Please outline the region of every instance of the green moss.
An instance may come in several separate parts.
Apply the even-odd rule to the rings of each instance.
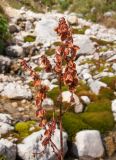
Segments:
[[[111,100],[115,98],[113,91],[111,88],[101,88],[99,93],[99,97],[98,95],[99,99],[105,99],[103,98],[110,99]]]
[[[24,138],[30,134],[32,132],[29,131],[30,127],[34,126],[35,125],[35,121],[28,121],[24,122],[18,122],[15,126],[15,131],[19,134],[20,138]]]
[[[51,55],[55,54],[55,49],[51,49],[51,48],[47,50],[46,50],[45,54],[48,56],[53,56]]]
[[[108,86],[114,90],[115,89],[116,81],[116,76],[111,77],[105,76],[107,77],[104,77],[100,80],[103,82],[107,84]]]
[[[72,34],[85,34],[85,31],[90,27],[86,26],[82,27],[84,28],[73,28],[72,32],[74,33]]]
[[[61,44],[60,40],[59,42],[54,42],[53,45],[56,46],[60,46]]]
[[[0,160],[7,160],[5,156],[4,155],[0,155]]]
[[[74,139],[75,136],[78,131],[85,129],[92,129],[91,126],[90,126],[81,120],[79,116],[77,114],[71,113],[66,113],[63,118],[63,127],[68,134],[69,138],[69,140],[70,140]]]
[[[113,45],[115,43],[112,42],[100,39],[97,39],[93,37],[90,38],[90,39],[95,42],[96,42],[100,45],[109,45],[107,44]]]
[[[98,100],[94,102],[91,102],[91,103],[87,105],[87,112],[98,112],[107,111],[111,111],[111,104],[110,100],[106,99],[100,99],[102,100]]]
[[[39,67],[34,68],[34,71],[38,72],[42,71],[42,68],[38,66]]]
[[[25,37],[24,38],[24,42],[34,42],[36,38],[35,36],[29,35]]]
[[[113,129],[114,125],[114,119],[112,113],[107,111],[103,111],[105,112],[86,112],[82,114],[81,113],[81,118],[86,124],[90,125],[93,129],[97,129],[98,130],[102,133],[106,133],[105,132]]]

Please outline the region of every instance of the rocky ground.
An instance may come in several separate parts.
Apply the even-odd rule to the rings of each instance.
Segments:
[[[66,153],[69,147],[70,154],[66,154],[66,159],[72,158],[73,157],[85,160],[101,159],[110,160],[116,159],[115,153],[116,151],[116,134],[115,130],[116,110],[116,29],[113,28],[109,29],[104,26],[90,22],[78,17],[75,13],[67,13],[62,14],[55,11],[46,14],[33,12],[24,8],[17,10],[7,7],[6,11],[10,18],[9,26],[9,30],[12,36],[12,38],[6,46],[5,52],[0,57],[0,134],[1,137],[0,142],[0,155],[9,160],[13,160],[21,158],[25,160],[34,160],[33,153],[38,152],[42,147],[39,139],[43,131],[38,128],[35,116],[36,109],[34,103],[34,91],[31,85],[32,80],[28,73],[23,74],[20,64],[20,58],[24,57],[28,62],[30,55],[31,57],[30,64],[35,71],[41,76],[43,83],[49,86],[48,98],[45,99],[43,106],[50,112],[52,106],[56,105],[56,98],[58,93],[57,89],[58,85],[56,77],[51,73],[45,73],[42,69],[41,61],[39,61],[39,57],[45,53],[48,57],[53,66],[54,64],[54,56],[55,48],[60,44],[59,39],[54,30],[58,23],[59,18],[65,17],[71,26],[73,31],[74,43],[80,47],[76,63],[79,80],[79,85],[77,86],[77,90],[74,96],[75,101],[74,108],[67,113],[63,120],[64,128],[64,149]],[[39,160],[43,160],[54,159],[54,154],[52,151],[51,147],[47,147],[46,154],[39,156]],[[62,95],[64,103],[70,105],[70,93],[64,86]],[[54,141],[59,148],[59,130],[57,129],[54,137],[53,138]],[[73,142],[67,146],[67,140]],[[38,159],[38,154],[36,154],[36,159]],[[73,129],[75,130],[73,134]]]

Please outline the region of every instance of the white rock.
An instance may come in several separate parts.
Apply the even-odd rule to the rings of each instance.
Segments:
[[[1,155],[5,156],[7,160],[15,160],[16,158],[16,145],[6,139],[2,139],[4,138],[0,139],[0,155]]]
[[[79,157],[84,156],[89,156],[95,158],[101,157],[103,155],[104,151],[103,145],[101,139],[99,131],[95,130],[83,130],[85,131],[81,131],[76,134],[76,140],[75,145],[77,146]]]
[[[53,100],[50,98],[45,98],[42,103],[42,106],[53,106],[54,104]]]
[[[40,142],[41,135],[45,134],[44,133],[44,130],[41,130],[32,134],[26,138],[25,138],[21,144],[18,144],[18,154],[23,160],[27,160],[32,159],[30,160],[35,160],[34,155],[34,153],[40,153],[44,148],[41,141]],[[45,150],[45,153],[43,154],[39,154],[35,155],[38,157],[35,157],[40,159],[38,160],[53,160],[55,159],[55,155],[51,146],[49,145],[48,145]],[[60,148],[60,141],[59,139],[60,135],[60,131],[57,129],[56,128],[54,135],[52,136],[52,140],[56,146],[57,146],[59,150]],[[63,133],[64,155],[67,151],[67,139],[68,137],[66,133],[64,131]]]
[[[78,19],[76,15],[69,15],[67,21],[68,19],[68,22],[72,25],[76,25],[78,23]]]
[[[10,57],[19,57],[23,55],[23,48],[21,46],[15,45],[13,46],[8,46],[6,49],[6,55]]]
[[[57,35],[54,29],[57,27],[58,23],[55,19],[47,18],[47,19],[45,18],[43,19],[36,24],[35,29],[35,35],[37,35],[36,41],[44,44],[50,44],[54,42],[55,41],[57,41]]]
[[[98,95],[101,88],[103,87],[107,87],[107,84],[104,83],[97,80],[94,81],[94,80],[90,82],[89,81],[89,86],[92,92],[96,94],[97,95]]]
[[[89,104],[90,102],[90,100],[88,96],[81,96],[82,101],[86,104]]]
[[[76,113],[79,113],[83,111],[83,106],[76,94],[73,94],[74,101],[73,106],[74,104],[74,109]],[[71,99],[72,93],[69,91],[66,91],[62,92],[62,101],[64,102],[71,103]]]
[[[5,73],[10,71],[11,61],[11,59],[7,57],[3,56],[0,56],[0,73]]]
[[[12,115],[0,113],[0,122],[11,124],[13,119],[11,116]]]
[[[4,91],[0,94],[3,96],[7,97],[11,99],[31,99],[32,98],[32,94],[30,89],[29,88],[28,89],[26,85],[24,86],[20,84],[19,84],[16,82],[10,82],[12,83],[8,83],[4,88]]]
[[[112,112],[115,112],[116,114],[116,99],[112,101],[112,105],[111,106]]]
[[[116,59],[116,55],[113,56],[106,61],[108,62],[115,61]]]
[[[89,54],[93,54],[95,51],[94,43],[92,42],[88,36],[84,35],[74,35],[74,44],[78,45],[80,47],[80,51],[79,49],[78,54],[84,54],[88,55]]]
[[[3,134],[5,134],[14,129],[15,128],[10,125],[6,123],[0,122],[0,132],[1,136]]]
[[[116,72],[116,63],[113,63],[112,67],[115,72]]]

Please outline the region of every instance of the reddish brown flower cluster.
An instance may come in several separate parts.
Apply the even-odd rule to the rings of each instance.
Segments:
[[[75,60],[77,56],[77,52],[79,48],[79,47],[73,44],[72,32],[70,27],[69,26],[66,22],[64,18],[61,18],[61,19],[57,28],[56,27],[56,31],[61,38],[62,44],[56,51],[55,60],[56,58],[56,63],[55,70],[57,74],[60,74],[63,81],[65,85],[69,86],[69,90],[72,91],[73,91],[76,86],[78,82],[77,74],[76,70],[76,66],[74,62],[74,60]],[[64,73],[63,74],[62,67],[62,66],[65,61],[66,65]]]

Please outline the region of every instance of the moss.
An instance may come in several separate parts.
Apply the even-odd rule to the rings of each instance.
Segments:
[[[51,55],[55,54],[55,49],[51,49],[51,48],[47,50],[46,50],[45,54],[48,56],[53,56]]]
[[[0,155],[0,160],[7,160],[5,156],[4,155]]]
[[[104,77],[100,80],[105,83],[111,88],[114,90],[116,86],[116,76],[111,77],[105,76],[107,77]]]
[[[36,38],[35,36],[29,35],[25,37],[24,38],[24,42],[34,42]]]
[[[100,90],[98,97],[100,99],[105,99],[103,98],[110,99],[111,100],[115,98],[113,91],[111,88],[103,88],[103,86]]]
[[[87,26],[82,27],[84,28],[73,28],[72,30],[73,34],[85,34],[85,31],[90,27]]]
[[[92,129],[91,126],[90,126],[81,120],[79,116],[77,114],[71,113],[66,113],[63,118],[63,126],[64,130],[68,133],[69,139],[70,140],[74,139],[75,136],[78,131],[85,129]]]
[[[38,72],[42,71],[42,68],[38,66],[39,67],[34,68],[34,71]]]
[[[92,127],[92,129],[95,129],[100,131],[102,133],[106,133],[104,132],[109,131],[113,129],[114,125],[114,119],[112,113],[107,111],[103,111],[105,112],[86,112],[82,114],[81,115],[81,119],[86,123]]]
[[[110,100],[106,99],[100,99],[102,100],[98,100],[94,102],[91,102],[91,103],[87,105],[87,112],[98,112],[107,111],[111,111],[111,104]]]
[[[54,42],[53,45],[56,46],[60,46],[61,44],[60,40],[59,42]]]
[[[25,122],[18,122],[15,126],[15,130],[19,135],[20,138],[24,138],[30,134],[32,133],[29,131],[30,127],[31,127],[35,125],[35,121],[27,121]]]
[[[90,39],[95,42],[96,42],[100,45],[109,45],[107,44],[113,45],[115,43],[112,42],[100,39],[97,39],[93,37],[90,38]]]

